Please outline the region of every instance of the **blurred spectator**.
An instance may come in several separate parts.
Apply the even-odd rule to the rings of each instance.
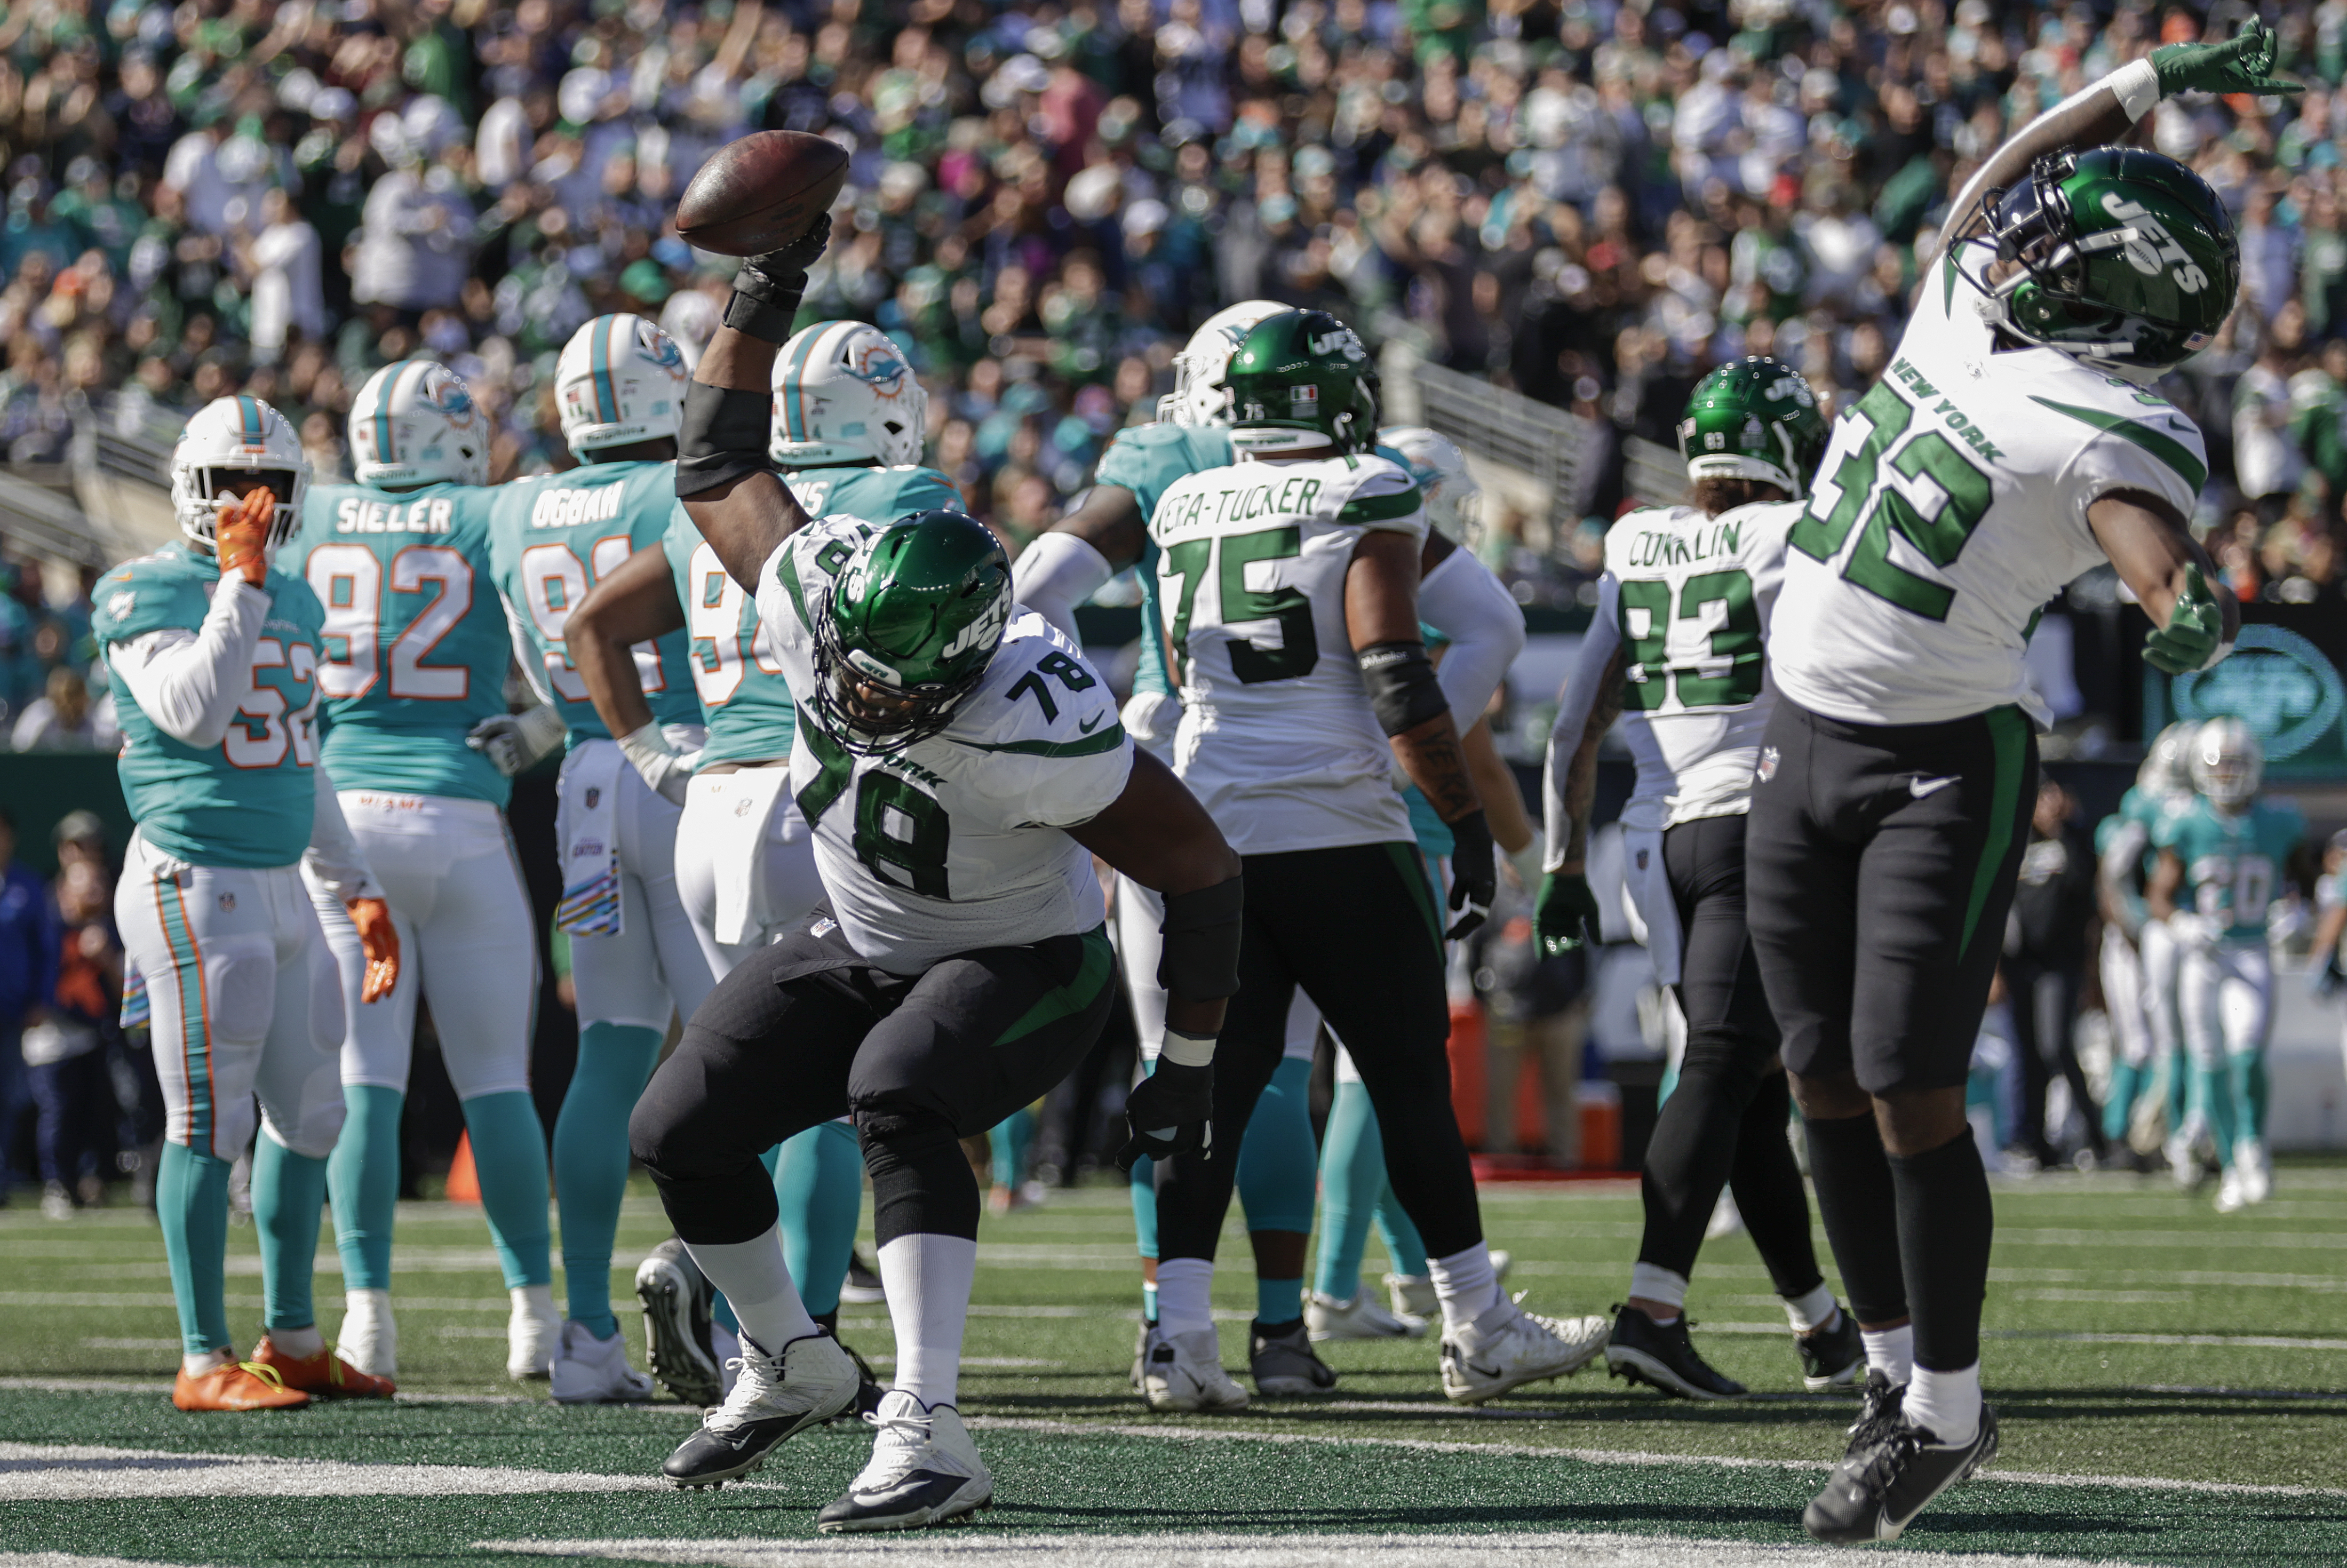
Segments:
[[[112,1086],[108,1082],[108,1038],[117,1030],[123,956],[111,925],[112,876],[103,860],[78,855],[62,857],[53,890],[61,922],[60,962],[55,1006],[46,1020],[24,1031],[24,1051],[31,1096],[37,1109],[36,1147],[45,1214],[54,1219],[70,1217],[75,1207],[97,1205],[103,1195],[101,1153],[110,1153],[116,1135]]]
[[[272,364],[282,358],[290,335],[313,341],[325,335],[326,320],[318,231],[298,214],[289,191],[272,188],[261,202],[261,227],[242,251],[241,269],[249,278],[251,342],[255,361]]]
[[[40,877],[15,861],[16,824],[13,814],[0,805],[0,1205],[5,1204],[15,1173],[16,1141],[27,1091],[22,1039],[26,1030],[47,1020],[55,999],[60,956],[60,932],[56,908]]]
[[[74,668],[61,665],[48,671],[45,695],[27,704],[18,717],[10,736],[12,748],[19,753],[44,750],[111,750],[119,744],[120,735],[114,716],[111,694],[93,702],[83,676]]]
[[[2071,825],[2076,803],[2061,784],[2048,778],[2040,784],[2012,909],[2002,969],[2010,996],[2016,1059],[2018,1097],[2008,1156],[2046,1169],[2062,1163],[2045,1128],[2047,1091],[2055,1073],[2067,1081],[2073,1112],[2083,1120],[2085,1146],[2098,1162],[2106,1153],[2100,1117],[2077,1054],[2075,1034],[2096,910],[2095,862],[2090,845]]]

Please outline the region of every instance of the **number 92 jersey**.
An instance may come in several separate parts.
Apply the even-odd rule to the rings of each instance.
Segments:
[[[2291,852],[2305,835],[2305,820],[2293,802],[2261,798],[2239,815],[2219,812],[2204,798],[2197,797],[2162,816],[2153,828],[2153,840],[2159,848],[2173,850],[2184,864],[2185,890],[2178,898],[2178,906],[2222,922],[2227,941],[2264,940],[2268,910]]]
[[[1873,725],[1941,723],[2018,702],[2044,725],[2051,717],[2024,666],[2027,634],[2043,605],[2068,582],[2106,559],[2086,520],[2089,503],[2116,490],[2147,491],[2189,516],[2208,470],[2199,430],[2164,399],[2048,349],[1998,349],[1978,310],[1983,296],[1958,272],[1952,254],[1929,273],[1891,367],[1862,400],[1838,418],[1803,519],[1795,527],[1768,658],[1782,694],[1808,710],[1845,722]]]
[[[1787,534],[1803,513],[1799,502],[1749,504],[1710,518],[1692,506],[1643,510],[1623,517],[1607,531],[1594,635],[1617,638],[1624,664],[1623,723],[1637,772],[1634,793],[1620,818],[1628,828],[1660,830],[1682,822],[1747,811],[1758,750],[1777,695],[1763,650],[1784,569]]]
[[[828,733],[811,705],[817,676],[811,617],[824,613],[833,578],[876,526],[845,516],[815,521],[785,539],[761,570],[757,609],[800,713],[790,777],[797,805],[812,827],[817,864],[833,913],[854,948],[871,964],[899,974],[915,974],[954,954],[1088,932],[1102,924],[1105,910],[1089,852],[1061,831],[1094,818],[1122,794],[1134,756],[1109,685],[1040,615],[1015,610],[989,669],[941,733],[876,755],[851,752]]]
[[[1346,623],[1345,579],[1358,541],[1370,531],[1394,531],[1421,544],[1427,528],[1420,496],[1408,472],[1385,457],[1364,454],[1326,459],[1244,462],[1179,478],[1161,497],[1149,526],[1158,548],[1159,604],[1181,674],[1184,709],[1175,745],[1176,771],[1205,806],[1234,849],[1244,855],[1414,840],[1407,809],[1392,784],[1392,751],[1372,712]]]

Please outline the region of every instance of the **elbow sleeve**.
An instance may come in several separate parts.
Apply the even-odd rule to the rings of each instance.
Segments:
[[[1079,638],[1073,610],[1110,580],[1115,571],[1103,555],[1091,543],[1072,533],[1053,531],[1039,536],[1019,557],[1013,567],[1013,592],[1017,601],[1040,613],[1071,639]]]
[[[1238,990],[1238,963],[1244,913],[1243,878],[1235,876],[1206,888],[1165,896],[1162,952],[1157,976],[1158,984],[1171,995],[1187,999],[1206,1000],[1230,997]]]
[[[720,388],[694,381],[687,390],[679,438],[680,454],[676,472],[676,493],[682,500],[713,490],[771,466],[767,453],[772,416],[772,399],[767,394],[735,388]]]
[[[1359,651],[1357,657],[1374,713],[1387,736],[1397,736],[1450,712],[1450,705],[1422,642],[1382,642]]]

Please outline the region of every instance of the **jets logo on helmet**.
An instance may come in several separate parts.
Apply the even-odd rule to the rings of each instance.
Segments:
[[[1461,450],[1449,438],[1428,427],[1390,427],[1378,432],[1377,444],[1399,454],[1420,491],[1430,525],[1455,543],[1464,543],[1478,519],[1481,491]]]
[[[291,424],[266,402],[242,395],[216,399],[191,418],[175,447],[170,462],[170,487],[174,516],[183,534],[209,549],[215,544],[215,528],[221,504],[231,497],[225,485],[234,476],[255,476],[269,483],[276,503],[267,547],[272,554],[299,527],[311,466]]]
[[[580,328],[564,348],[558,363],[555,388],[565,442],[576,453],[677,436],[689,378],[680,349],[661,328],[646,318],[625,313],[596,317]]]
[[[405,360],[384,367],[367,380],[354,401],[348,427],[355,477],[362,484],[388,487],[446,482],[477,486],[486,484],[488,471],[487,423],[462,379],[445,366],[425,360]]]
[[[1744,478],[1777,486],[1791,499],[1807,495],[1809,480],[1827,446],[1830,434],[1813,389],[1797,371],[1770,356],[1751,356],[1712,371],[1691,393],[1678,432],[1681,452],[1690,479]]]
[[[2189,753],[2191,784],[2219,810],[2236,815],[2247,809],[2258,794],[2262,775],[2262,751],[2248,725],[2238,717],[2221,716],[2209,720],[2193,733]]]
[[[983,676],[1000,641],[1011,607],[1010,562],[993,534],[975,519],[958,512],[933,510],[904,518],[864,540],[843,566],[814,617],[817,682],[812,710],[826,734],[848,750],[867,753],[899,750],[944,729]]]
[[[1228,425],[1233,420],[1233,407],[1224,379],[1229,363],[1250,331],[1266,319],[1285,313],[1288,308],[1271,301],[1251,300],[1229,306],[1213,315],[1196,330],[1174,359],[1175,390],[1160,400],[1158,414],[1160,420],[1188,426]]]
[[[784,343],[774,360],[770,456],[784,468],[870,463],[897,466],[917,464],[923,453],[928,396],[897,343],[876,327],[859,322],[834,320],[805,328]]]
[[[1266,318],[1248,332],[1222,375],[1233,412],[1231,422],[1234,448],[1264,456],[1332,445],[1340,454],[1364,450],[1373,442],[1378,405],[1375,372],[1357,335],[1333,316],[1322,312],[1287,310]]]

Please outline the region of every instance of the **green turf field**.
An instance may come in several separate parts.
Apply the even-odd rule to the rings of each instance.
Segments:
[[[143,1214],[114,1210],[53,1224],[23,1207],[0,1212],[0,1568],[118,1559],[180,1563],[527,1562],[528,1555],[745,1565],[983,1557],[989,1563],[1153,1564],[1810,1563],[1836,1554],[1803,1545],[1797,1515],[1840,1443],[1855,1400],[1802,1394],[1780,1311],[1748,1241],[1737,1235],[1708,1245],[1690,1305],[1706,1354],[1757,1397],[1728,1407],[1670,1403],[1590,1371],[1477,1410],[1442,1402],[1428,1341],[1324,1347],[1345,1379],[1333,1400],[1268,1402],[1235,1419],[1150,1417],[1125,1387],[1139,1300],[1122,1191],[1098,1187],[984,1225],[962,1402],[998,1479],[998,1505],[973,1528],[843,1543],[814,1536],[812,1518],[863,1461],[864,1435],[839,1428],[795,1440],[753,1485],[680,1494],[649,1480],[695,1416],[674,1405],[562,1410],[501,1376],[506,1303],[477,1210],[433,1203],[402,1207],[398,1281],[402,1400],[265,1416],[180,1416],[167,1402],[177,1341],[159,1234]],[[1999,1464],[1923,1514],[1895,1552],[1926,1562],[2347,1564],[2347,1164],[2284,1164],[2274,1202],[2238,1217],[2131,1175],[2001,1182],[1983,1376],[2004,1428]],[[1602,1312],[1623,1293],[1639,1228],[1635,1184],[1486,1188],[1487,1228],[1519,1258],[1510,1285],[1547,1313]],[[1235,1229],[1219,1287],[1227,1364],[1240,1366],[1254,1282]],[[624,1302],[633,1260],[667,1233],[649,1193],[630,1199],[613,1284]],[[231,1231],[231,1319],[251,1334],[261,1285],[251,1230]],[[892,1338],[880,1307],[848,1307],[842,1337],[885,1368]],[[332,1251],[320,1256],[319,1297],[329,1333],[340,1314]]]

